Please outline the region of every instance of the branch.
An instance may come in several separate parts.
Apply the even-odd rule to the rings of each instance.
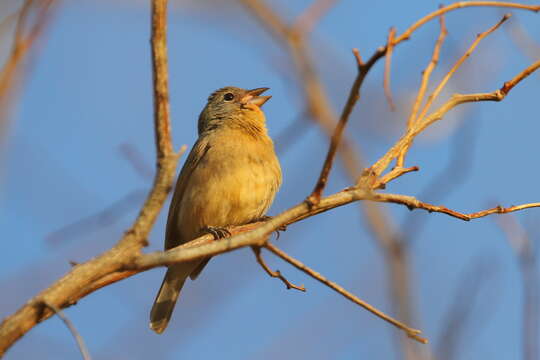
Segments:
[[[412,108],[411,113],[407,121],[407,130],[411,129],[413,125],[417,120],[417,115],[424,98],[429,82],[432,73],[438,63],[441,49],[448,32],[447,32],[444,15],[441,15],[439,19],[440,25],[440,29],[439,36],[435,44],[431,59],[426,68],[422,73],[421,85],[418,91],[417,96]],[[404,165],[404,160],[406,152],[402,151],[399,156],[396,165],[397,168],[402,168]],[[386,182],[382,183],[386,185]]]
[[[311,118],[323,129],[327,136],[333,138],[336,132],[336,118],[325,89],[316,71],[315,61],[311,55],[309,47],[305,39],[308,34],[304,32],[313,28],[286,24],[263,0],[240,0],[247,10],[280,42],[284,44],[292,59],[299,76],[299,80],[305,95],[306,109]],[[352,178],[357,178],[360,173],[360,159],[351,142],[347,137],[340,134],[340,145],[336,147],[339,152],[345,168]],[[312,10],[308,10],[303,14],[310,14]],[[319,1],[325,4],[325,0]]]
[[[83,339],[76,329],[73,324],[61,310],[55,306],[45,302],[44,305],[50,308],[64,323],[68,328],[70,332],[76,341],[79,350],[84,360],[91,360],[91,357]]]
[[[270,251],[297,268],[345,297],[349,300],[359,305],[370,312],[400,329],[406,332],[409,337],[424,344],[427,343],[427,339],[423,338],[418,335],[422,332],[419,330],[413,329],[387,315],[354,295],[335,283],[329,280],[319,273],[303,264],[299,261],[291,257],[287,254],[270,243],[266,243],[264,246]]]
[[[395,111],[396,108],[392,98],[391,87],[390,83],[391,63],[392,53],[393,55],[394,42],[396,31],[395,27],[391,27],[388,35],[386,52],[385,59],[385,67],[383,85],[384,90],[387,101],[391,110],[391,111]]]
[[[283,276],[279,270],[273,271],[267,265],[262,257],[261,252],[261,248],[257,246],[251,246],[257,261],[269,276],[280,279],[285,285],[287,289],[295,289],[304,292],[306,291],[304,285],[298,286],[290,282]]]
[[[49,287],[28,301],[14,314],[4,319],[0,325],[0,358],[11,345],[41,321],[45,320],[55,313],[50,310],[43,310],[42,304],[45,302],[60,309],[75,303],[81,293],[95,282],[109,274],[120,271],[123,261],[128,261],[139,254],[161,209],[174,180],[176,165],[178,159],[184,149],[177,154],[172,151],[172,146],[168,108],[167,84],[166,49],[164,32],[158,29],[165,29],[167,0],[153,0],[152,7],[153,14],[152,19],[152,45],[156,112],[154,121],[157,152],[157,171],[152,189],[149,194],[146,201],[133,225],[118,242],[113,248],[83,264],[75,266],[65,275]]]
[[[450,79],[463,63],[467,59],[468,59],[473,52],[481,41],[496,30],[510,18],[512,14],[505,14],[499,22],[484,32],[480,33],[475,40],[464,54],[454,65],[451,69],[441,81],[437,87],[434,91],[428,98],[426,103],[422,111],[418,117],[418,121],[421,121],[429,110],[432,104],[437,98],[440,94],[443,89]]]
[[[419,209],[423,209],[429,212],[436,212],[443,213],[461,220],[468,221],[475,219],[484,217],[493,214],[504,214],[531,208],[535,208],[540,207],[540,202],[524,204],[505,208],[500,206],[497,206],[489,209],[467,214],[458,212],[450,209],[444,206],[439,206],[425,203],[412,196],[393,194],[388,194],[374,193],[372,200],[380,202],[385,202],[401,204],[407,206],[410,210]]]
[[[457,106],[465,103],[487,101],[502,101],[516,85],[539,68],[540,68],[540,60],[536,61],[509,81],[505,82],[501,88],[489,93],[465,94],[454,94],[446,103],[442,105],[423,120],[418,122],[401,137],[369,170],[359,181],[359,185],[363,181],[369,181],[369,178],[376,178],[387,168],[391,161],[397,157],[405,147],[412,142],[414,138],[435,122],[442,119],[446,114],[450,110]],[[378,188],[379,182],[374,182],[373,188]]]
[[[38,323],[52,316],[54,312],[49,309],[43,309],[44,302],[60,309],[71,305],[84,296],[106,285],[153,267],[164,266],[226,252],[245,246],[273,246],[265,243],[269,234],[281,227],[358,200],[371,200],[380,201],[381,196],[393,196],[389,194],[371,194],[371,187],[362,186],[325,197],[321,195],[346,123],[358,98],[361,85],[368,71],[385,52],[382,47],[365,63],[357,55],[359,71],[335,131],[320,179],[324,179],[324,184],[316,194],[317,200],[310,203],[302,202],[268,221],[237,228],[234,237],[213,241],[210,235],[196,239],[179,247],[163,252],[141,254],[141,250],[171,187],[179,154],[173,152],[169,119],[167,62],[165,38],[167,0],[152,0],[152,43],[155,113],[154,123],[157,154],[157,171],[152,189],[134,224],[112,249],[82,264],[74,266],[70,272],[26,303],[14,314],[6,318],[0,325],[0,357],[18,339]],[[394,159],[405,145],[428,126],[440,118],[453,107],[465,102],[480,101],[500,101],[514,86],[540,66],[540,60],[493,93],[483,94],[455,95],[450,101],[411,129],[374,166],[368,174],[377,174],[378,167],[386,168],[388,158]],[[287,36],[289,46],[307,87],[314,85],[317,91],[309,91],[310,113],[324,118],[319,111],[327,111],[326,116],[330,113],[325,104],[316,103],[320,99],[325,100],[324,93],[303,45],[295,45],[299,39],[288,34],[273,17],[272,13],[262,13],[258,16],[266,16],[271,24],[277,26],[277,32]],[[513,211],[533,206],[529,204],[505,209],[497,208],[484,211],[485,214]],[[417,332],[401,324],[402,328],[411,336],[416,336]],[[297,262],[303,272],[313,271]],[[328,283],[335,290],[343,289],[332,283]],[[248,3],[260,4],[259,0]],[[347,297],[353,301],[354,294]]]

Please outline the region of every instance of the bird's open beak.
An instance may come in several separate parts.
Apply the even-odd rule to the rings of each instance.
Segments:
[[[252,104],[260,107],[272,97],[270,96],[258,96],[261,94],[269,89],[270,88],[263,87],[262,88],[258,88],[250,90],[248,90],[246,94],[242,99],[242,103],[247,104]]]

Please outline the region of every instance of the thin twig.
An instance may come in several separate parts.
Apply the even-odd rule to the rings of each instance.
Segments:
[[[493,214],[505,214],[531,208],[536,208],[540,207],[540,202],[530,203],[507,207],[498,206],[488,209],[468,214],[455,211],[443,206],[429,204],[421,201],[412,196],[393,194],[388,194],[374,193],[372,200],[380,202],[387,202],[401,204],[407,206],[410,210],[419,209],[423,209],[429,212],[436,212],[443,213],[462,220],[467,221],[484,217]]]
[[[439,19],[440,27],[440,32],[435,44],[431,59],[427,66],[422,73],[422,77],[421,84],[410,115],[407,121],[407,128],[411,128],[413,123],[416,121],[417,114],[423,101],[431,75],[433,71],[437,65],[439,61],[440,55],[440,51],[448,32],[446,28],[444,15],[441,15]]]
[[[287,289],[295,289],[304,292],[306,291],[304,285],[298,286],[294,284],[289,281],[283,276],[279,270],[274,271],[269,268],[262,257],[261,252],[261,247],[257,246],[252,246],[251,248],[255,256],[257,261],[260,265],[270,277],[277,278],[281,280],[285,285]]]
[[[540,5],[526,5],[517,3],[493,1],[461,1],[441,8],[429,14],[416,22],[411,26],[400,36],[395,40],[396,44],[409,39],[413,32],[426,23],[439,16],[449,12],[455,10],[467,7],[499,7],[521,9],[536,12],[540,12]]]
[[[411,129],[413,125],[417,120],[417,115],[424,98],[429,82],[432,73],[438,63],[441,49],[447,34],[444,15],[441,15],[439,19],[440,25],[440,29],[439,36],[435,44],[431,59],[426,68],[422,73],[422,77],[421,84],[419,89],[409,117],[407,121],[407,129]],[[396,163],[396,167],[404,167],[404,160],[406,152],[402,151],[399,156]]]
[[[424,344],[428,342],[427,339],[420,337],[419,335],[421,331],[410,327],[396,320],[382,312],[346,290],[339,285],[329,280],[319,273],[303,264],[303,263],[292,257],[270,243],[266,243],[264,247],[295,267],[342,295],[349,300],[359,305],[373,314],[402,330],[411,338]]]
[[[419,171],[419,167],[417,166],[409,167],[407,168],[396,165],[396,167],[394,168],[388,173],[379,179],[377,181],[373,186],[373,189],[384,189],[387,183],[391,182],[393,180],[407,173]]]
[[[73,324],[65,314],[57,307],[44,301],[44,305],[52,310],[65,324],[76,341],[79,350],[84,360],[91,360],[91,357],[82,337],[78,332]]]
[[[454,65],[441,81],[433,92],[427,99],[426,103],[417,118],[411,124],[422,121],[428,112],[432,105],[448,82],[466,59],[468,59],[481,41],[496,30],[511,17],[511,14],[505,14],[499,22],[484,32],[478,34],[476,38],[467,50],[462,56]],[[397,161],[398,166],[402,166],[404,162],[404,159],[412,143],[412,140],[402,148],[399,154]],[[407,129],[412,130],[412,126]]]
[[[388,34],[386,50],[385,61],[385,65],[383,85],[385,95],[391,111],[395,111],[396,107],[393,101],[390,82],[391,76],[391,62],[393,51],[396,32],[396,27],[391,27]]]
[[[310,205],[316,204],[320,201],[323,190],[326,186],[332,165],[345,128],[352,112],[360,96],[360,89],[366,76],[371,68],[379,58],[372,57],[369,61],[358,66],[358,74],[352,86],[346,103],[344,107],[338,123],[336,126],[332,136],[329,148],[318,179],[312,192],[306,200]],[[353,50],[353,53],[359,65],[361,61],[358,51]]]
[[[487,30],[479,34],[467,50],[462,56],[454,65],[441,81],[434,91],[428,98],[426,103],[422,111],[418,117],[418,121],[422,121],[426,114],[429,110],[432,104],[437,98],[440,94],[443,89],[450,79],[463,63],[467,59],[468,59],[473,52],[481,41],[496,30],[510,18],[512,14],[505,14],[498,23],[493,26]]]
[[[446,114],[450,110],[457,106],[465,103],[487,101],[493,101],[497,102],[502,101],[513,88],[517,84],[535,71],[540,68],[540,60],[532,64],[517,75],[512,79],[504,84],[501,88],[489,93],[465,94],[454,94],[446,103],[442,105],[423,120],[418,122],[397,141],[370,169],[359,182],[366,181],[365,177],[377,177],[386,169],[393,159],[399,155],[403,148],[413,141],[415,137],[435,122],[442,119]]]

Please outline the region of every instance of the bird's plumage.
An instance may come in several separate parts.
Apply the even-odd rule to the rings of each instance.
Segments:
[[[281,169],[274,151],[273,143],[267,133],[264,114],[260,108],[270,97],[259,96],[266,88],[247,90],[234,87],[227,87],[218,90],[211,94],[199,118],[199,137],[192,149],[179,175],[170,207],[167,223],[165,241],[165,249],[169,249],[189,241],[202,234],[206,227],[220,227],[245,224],[261,218],[270,206],[281,183]],[[210,259],[201,259],[170,266],[152,308],[150,325],[152,329],[159,333],[165,330],[173,310],[181,288],[188,276],[195,279]]]

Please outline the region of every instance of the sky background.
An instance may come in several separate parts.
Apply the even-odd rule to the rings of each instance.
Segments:
[[[149,10],[148,1],[63,1],[35,52],[0,148],[0,318],[4,317],[69,270],[69,261],[82,262],[111,247],[131,224],[151,183],[154,165]],[[359,359],[399,359],[401,350],[396,344],[398,330],[265,252],[266,261],[294,283],[306,284],[307,293],[286,290],[281,282],[269,278],[256,263],[248,248],[214,258],[196,282],[188,282],[167,331],[159,337],[148,328],[148,314],[165,270],[156,268],[94,293],[65,311],[82,335],[94,359]],[[303,110],[303,97],[287,54],[236,1],[171,1],[169,35],[170,92],[174,145],[191,145],[195,142],[197,117],[212,90],[229,85],[247,88],[270,87],[271,100],[264,107],[271,136],[275,139],[283,171],[283,185],[269,214],[276,214],[303,200],[313,187],[329,143],[315,123],[307,119],[300,131],[284,135]],[[517,359],[521,357],[523,287],[515,253],[492,216],[467,223],[441,214],[430,214],[396,205],[387,205],[393,223],[411,239],[412,302],[418,319],[411,326],[422,329],[431,342],[428,349],[437,355],[447,338],[441,335],[448,326],[446,315],[455,300],[470,311],[454,348],[453,359]],[[407,159],[409,166],[418,165],[422,171],[404,176],[389,186],[387,191],[417,196],[468,213],[499,204],[506,206],[540,200],[538,154],[540,76],[536,73],[517,86],[503,102],[466,105],[450,114],[416,142]],[[275,244],[383,311],[391,311],[385,259],[356,203],[334,210],[290,226]],[[340,0],[317,26],[309,41],[319,70],[336,113],[342,108],[356,72],[351,49],[357,47],[365,58],[385,42],[389,26],[396,26],[398,34],[439,5],[434,1],[393,1],[367,2]],[[365,81],[362,97],[351,117],[347,132],[366,161],[373,164],[401,134],[424,67],[428,62],[439,29],[436,20],[416,32],[411,39],[396,48],[393,60],[392,85],[399,110],[390,113],[382,91],[383,62],[378,63]],[[525,48],[513,40],[509,30],[522,26],[540,49],[540,15],[517,10],[507,26],[485,39],[442,94],[493,91],[533,62],[534,47]],[[498,21],[505,11],[489,8],[469,8],[447,15],[448,38],[433,78],[439,81],[477,35]],[[37,326],[9,350],[6,360],[36,358],[71,359],[80,357],[72,337],[57,317]],[[268,1],[288,21],[301,14],[311,1]],[[538,230],[539,208],[514,215],[535,240]],[[351,184],[338,161],[325,193],[330,194]],[[151,235],[148,251],[162,249],[166,213],[164,209]],[[3,16],[17,9],[19,2],[0,8]],[[426,193],[431,183],[443,174],[445,182]],[[1,49],[8,49],[9,38],[4,31]],[[139,172],[125,153],[135,154]]]

